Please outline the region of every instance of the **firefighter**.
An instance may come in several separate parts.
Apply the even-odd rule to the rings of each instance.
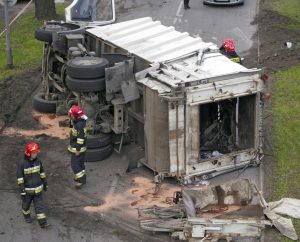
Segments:
[[[189,0],[184,0],[184,7],[185,11],[186,9],[190,9],[189,2]]]
[[[84,160],[85,162],[86,142],[87,134],[86,125],[87,117],[80,106],[74,106],[70,107],[69,114],[71,118],[71,122],[70,143],[68,149],[71,153],[71,165],[74,175],[75,187],[79,188],[86,183],[86,176],[85,167]]]
[[[219,48],[221,53],[225,55],[227,57],[234,62],[241,64],[242,64],[241,59],[235,51],[235,47],[233,41],[229,39],[225,39],[227,40],[224,40],[220,48]]]
[[[23,160],[19,163],[17,171],[17,181],[21,192],[22,204],[22,211],[26,222],[30,223],[33,221],[30,213],[30,206],[32,202],[33,202],[37,219],[40,227],[45,228],[49,226],[47,222],[46,217],[44,210],[42,192],[47,190],[48,186],[47,185],[46,175],[41,161],[36,155],[41,151],[39,146],[35,143],[28,143],[25,150],[25,154]]]

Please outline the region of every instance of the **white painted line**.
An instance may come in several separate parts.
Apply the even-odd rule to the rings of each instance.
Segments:
[[[180,3],[177,10],[176,15],[178,17],[182,16],[184,15],[180,15],[180,12],[182,8],[183,2],[184,1],[180,0]]]
[[[183,16],[183,14],[180,14],[181,10],[182,10],[183,2],[182,0],[180,0],[180,1],[176,14],[176,16],[173,21],[173,25],[175,25],[178,20],[178,18],[184,17]]]

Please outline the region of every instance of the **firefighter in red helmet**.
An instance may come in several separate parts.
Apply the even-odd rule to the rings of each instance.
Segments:
[[[68,112],[71,118],[71,126],[72,128],[70,134],[70,144],[68,149],[71,153],[71,167],[74,173],[74,177],[75,185],[78,188],[86,183],[86,176],[84,160],[85,161],[86,144],[87,132],[86,125],[87,117],[84,113],[82,107],[73,105]]]
[[[242,64],[241,59],[238,55],[235,50],[235,47],[233,41],[229,39],[225,39],[222,44],[220,48],[220,52],[226,56],[227,57],[234,62],[241,64]]]
[[[50,226],[47,222],[46,217],[44,210],[42,192],[47,190],[47,183],[46,176],[41,160],[36,155],[41,151],[39,146],[35,143],[28,143],[25,150],[25,154],[23,160],[19,164],[17,170],[17,181],[20,189],[22,201],[22,211],[26,222],[30,223],[33,221],[30,213],[30,208],[31,202],[33,202],[38,223],[43,228]]]

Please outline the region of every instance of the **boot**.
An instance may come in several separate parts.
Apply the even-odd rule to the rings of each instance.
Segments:
[[[40,224],[41,229],[42,228],[46,228],[50,226],[50,225],[46,220],[45,222]]]
[[[30,217],[32,216],[28,216],[23,218],[26,220],[24,221],[28,223],[32,223],[33,221],[34,220]]]
[[[85,184],[83,183],[75,182],[75,188],[78,189],[83,188],[81,187]]]

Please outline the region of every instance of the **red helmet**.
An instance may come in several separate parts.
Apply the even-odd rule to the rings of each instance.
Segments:
[[[70,108],[69,112],[73,118],[74,120],[75,118],[75,120],[84,116],[85,116],[85,115],[81,107],[79,106],[74,105]]]
[[[35,143],[31,142],[33,143],[28,143],[26,147],[25,152],[24,152],[26,156],[30,157],[32,153],[36,153],[41,151],[40,147]]]
[[[222,47],[224,47],[225,51],[228,52],[233,52],[235,51],[235,47],[233,41],[229,39],[227,39],[223,41]]]

